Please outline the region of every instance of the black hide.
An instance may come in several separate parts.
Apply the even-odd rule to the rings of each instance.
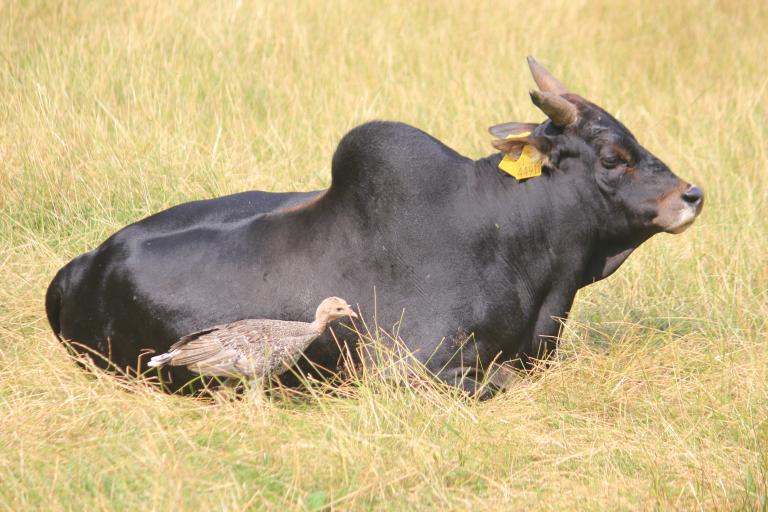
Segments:
[[[497,169],[501,153],[473,162],[427,134],[403,123],[371,122],[354,129],[341,140],[333,158],[331,187],[327,191],[287,194],[253,192],[177,206],[122,229],[94,250],[73,260],[59,272],[49,287],[46,303],[49,320],[56,334],[106,354],[120,367],[136,366],[141,350],[164,351],[183,334],[209,326],[246,318],[267,318],[309,321],[322,298],[339,295],[358,308],[370,325],[376,317],[379,326],[389,332],[403,317],[398,332],[413,353],[443,379],[471,390],[482,373],[474,370],[492,362],[543,355],[558,332],[558,318],[566,318],[578,288],[612,273],[634,248],[652,233],[622,224],[612,231],[612,215],[590,168],[592,155],[566,162],[566,150],[561,151],[562,167],[545,167],[543,176],[519,182]],[[339,350],[327,333],[310,347],[305,356],[328,369],[338,368]],[[192,376],[184,370],[174,369],[173,388]],[[354,342],[346,328],[335,325],[336,335]],[[541,133],[553,128],[542,124]]]

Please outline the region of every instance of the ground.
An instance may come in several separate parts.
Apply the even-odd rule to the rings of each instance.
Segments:
[[[0,510],[388,509],[501,509],[510,510],[765,509],[768,472],[768,213],[767,162],[768,8],[763,1],[529,2],[150,2],[0,2]],[[59,267],[127,223],[180,202],[245,190],[305,190],[328,186],[335,142],[352,126],[374,118],[401,120],[423,128],[464,154],[477,157],[491,152],[486,126],[501,122],[543,120],[526,95],[533,85],[524,61],[532,53],[574,90],[616,114],[651,151],[708,194],[702,217],[682,236],[659,235],[639,249],[613,277],[580,292],[553,365],[544,370],[514,377],[506,393],[485,403],[468,402],[441,388],[387,385],[375,375],[364,374],[332,396],[313,390],[301,399],[196,400],[163,394],[146,385],[80,371],[52,335],[44,318],[44,289]]]

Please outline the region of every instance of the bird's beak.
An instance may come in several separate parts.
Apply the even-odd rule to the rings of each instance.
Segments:
[[[349,316],[352,318],[358,318],[358,316],[350,307],[349,312]]]

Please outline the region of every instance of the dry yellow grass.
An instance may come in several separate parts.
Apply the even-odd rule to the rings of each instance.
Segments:
[[[538,2],[58,2],[0,2],[0,508],[8,510],[184,509],[535,509],[765,509],[768,468],[768,227],[767,156],[768,7],[763,1],[596,2],[564,1]],[[72,364],[44,321],[43,291],[56,269],[127,223],[182,201],[249,189],[302,190],[327,186],[334,143],[351,127],[371,118],[399,119],[423,128],[468,156],[490,153],[485,127],[496,122],[541,120],[525,94],[532,85],[523,57],[532,53],[575,90],[620,116],[648,148],[708,194],[703,216],[682,236],[660,235],[642,247],[615,276],[580,293],[554,366],[535,375],[516,378],[509,392],[484,404],[461,401],[449,393],[389,386],[367,377],[338,397],[312,395],[302,401],[204,403],[84,374]]]

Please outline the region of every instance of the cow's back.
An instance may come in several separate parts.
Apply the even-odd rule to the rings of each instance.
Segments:
[[[119,359],[119,352],[128,348],[116,345],[112,347],[102,334],[110,332],[108,325],[113,319],[98,313],[108,298],[106,294],[112,278],[131,254],[132,246],[140,245],[144,240],[160,238],[212,226],[219,228],[237,224],[265,213],[282,208],[288,208],[309,200],[318,195],[319,191],[307,192],[275,193],[250,191],[212,199],[195,201],[178,205],[145,218],[120,230],[111,236],[98,247],[73,259],[59,271],[49,286],[46,296],[46,313],[54,333],[58,336],[87,346],[92,349]]]

